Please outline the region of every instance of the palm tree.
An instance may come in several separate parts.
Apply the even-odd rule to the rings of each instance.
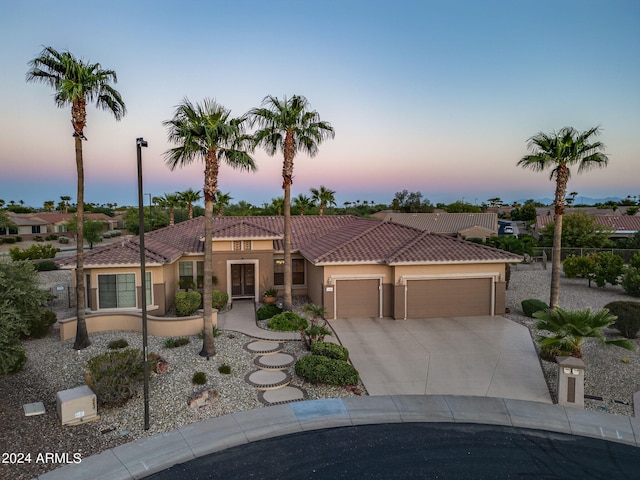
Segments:
[[[205,99],[202,104],[193,104],[186,98],[177,107],[173,118],[162,123],[168,130],[169,141],[177,146],[165,152],[166,163],[171,170],[189,164],[198,158],[204,162],[205,168],[203,193],[205,206],[204,282],[203,287],[204,322],[204,339],[200,356],[211,356],[216,354],[213,338],[212,322],[213,258],[212,242],[213,230],[213,206],[217,190],[220,161],[223,160],[232,167],[252,171],[256,169],[255,162],[248,152],[249,138],[244,132],[244,120],[229,117],[231,112],[211,99]]]
[[[68,51],[59,52],[50,47],[45,47],[38,57],[30,62],[31,69],[27,73],[26,82],[42,82],[52,87],[55,91],[54,100],[58,107],[71,106],[72,122],[74,133],[77,180],[77,220],[78,224],[77,243],[76,291],[77,301],[77,329],[74,346],[76,350],[84,349],[90,345],[86,324],[85,308],[86,304],[83,245],[84,231],[84,173],[82,140],[86,140],[84,129],[86,122],[86,102],[94,102],[97,107],[112,113],[116,120],[120,120],[126,113],[126,107],[119,93],[110,84],[118,82],[115,71],[102,68],[99,63],[92,64],[78,59]]]
[[[60,212],[65,214],[68,213],[69,203],[71,200],[71,196],[60,196],[61,202],[59,203],[59,207],[61,207],[62,212]]]
[[[284,204],[284,197],[277,197],[271,199],[271,203],[269,207],[275,211],[278,216],[282,215],[283,208]]]
[[[310,191],[312,194],[312,199],[315,203],[319,205],[319,215],[323,216],[325,207],[330,206],[336,206],[335,195],[336,192],[327,188],[324,186],[320,186],[319,189],[311,188]]]
[[[52,200],[48,200],[44,202],[43,207],[44,211],[47,212],[52,212],[54,208],[55,204],[55,201]]]
[[[535,171],[543,171],[551,167],[550,179],[556,181],[555,195],[554,199],[555,221],[552,255],[552,275],[550,291],[550,305],[552,309],[558,307],[560,292],[561,250],[562,222],[564,211],[567,184],[571,174],[570,167],[578,166],[578,173],[597,167],[606,167],[609,158],[602,152],[604,145],[597,141],[590,144],[590,137],[599,134],[599,127],[592,128],[584,132],[579,132],[571,127],[565,127],[559,131],[549,134],[541,132],[529,139],[528,148],[532,153],[521,158],[517,164],[522,167],[531,169]]]
[[[214,206],[215,207],[217,216],[221,217],[224,209],[229,206],[230,202],[233,198],[228,191],[228,193],[224,193],[218,190],[215,195]]]
[[[258,124],[259,129],[254,135],[256,145],[262,145],[270,156],[279,151],[283,152],[283,167],[282,171],[284,196],[284,308],[290,311],[292,307],[291,229],[291,185],[293,181],[293,161],[296,154],[301,151],[312,157],[317,154],[319,144],[326,139],[334,137],[334,130],[328,122],[321,121],[319,114],[311,109],[306,97],[295,95],[290,98],[285,97],[281,100],[272,96],[265,97],[261,108],[252,109],[248,114],[252,124]]]
[[[187,203],[188,207],[188,219],[193,219],[193,204],[201,199],[201,194],[199,190],[195,192],[191,187],[189,189],[179,194],[183,202]]]
[[[634,345],[626,339],[606,339],[602,329],[609,327],[616,321],[617,317],[611,314],[607,308],[592,313],[591,309],[570,311],[557,307],[552,310],[541,310],[532,315],[537,319],[536,328],[550,332],[553,336],[538,336],[538,340],[543,351],[551,352],[555,351],[559,354],[569,355],[578,358],[582,357],[581,349],[586,339],[593,338],[606,345],[612,345],[634,351]]]
[[[314,205],[310,197],[300,194],[294,198],[293,202],[295,207],[299,210],[301,216],[305,216],[304,215],[305,210],[310,208]]]

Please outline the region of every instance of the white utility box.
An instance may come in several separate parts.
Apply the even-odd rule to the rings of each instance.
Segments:
[[[95,393],[86,385],[58,392],[57,393],[57,411],[63,425],[74,425],[93,420],[98,419],[97,410],[97,401]]]

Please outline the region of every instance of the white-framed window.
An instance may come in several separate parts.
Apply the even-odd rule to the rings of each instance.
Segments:
[[[136,285],[136,277],[135,273],[123,273],[119,274],[98,274],[98,309],[119,308],[135,308],[137,305],[136,294],[137,290]],[[152,305],[152,293],[151,272],[146,272],[146,304]]]
[[[292,260],[292,285],[305,285],[305,263],[304,259],[294,258]],[[284,285],[284,259],[274,259],[274,285]]]

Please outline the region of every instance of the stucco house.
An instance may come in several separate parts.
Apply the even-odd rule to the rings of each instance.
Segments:
[[[293,295],[307,295],[313,303],[326,307],[327,318],[378,317],[406,318],[502,314],[505,306],[505,270],[507,264],[522,261],[517,255],[445,235],[436,234],[388,221],[347,216],[293,216],[292,220],[293,278]],[[228,293],[231,302],[244,297],[259,301],[265,290],[276,287],[282,293],[284,278],[283,241],[284,217],[218,217],[214,218],[213,237],[215,288]],[[201,289],[204,269],[204,217],[197,218],[145,234],[146,294],[147,302],[156,315],[164,315],[173,303],[180,278],[190,278]],[[94,311],[137,309],[141,297],[139,238],[135,237],[85,253],[85,264],[88,307]],[[62,268],[74,268],[75,259],[60,260]]]
[[[618,215],[593,215],[597,224],[612,230],[609,238],[629,238],[636,234],[640,229],[640,216]],[[537,215],[534,230],[538,235],[546,226],[554,222],[554,215]]]
[[[75,217],[75,214],[70,213],[44,212],[21,214],[9,212],[9,218],[17,226],[8,228],[0,228],[0,236],[14,236],[18,235],[26,239],[30,239],[38,235],[41,236],[51,234],[62,234],[66,236],[74,236],[74,234],[67,231],[67,223]],[[105,230],[113,230],[116,225],[115,220],[111,217],[102,213],[85,213],[85,219],[103,222],[105,226]]]
[[[411,227],[427,232],[453,236],[464,239],[478,238],[483,240],[498,235],[498,217],[496,213],[449,213],[445,212],[427,213],[411,213],[389,212],[381,212],[381,215],[377,214],[375,216],[383,220],[392,222]]]

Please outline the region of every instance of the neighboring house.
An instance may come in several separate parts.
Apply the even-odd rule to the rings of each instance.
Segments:
[[[623,215],[609,216],[595,215],[595,217],[597,224],[613,229],[613,231],[609,238],[628,238],[640,231],[640,217],[638,216]],[[535,230],[538,234],[548,224],[553,223],[554,219],[554,215],[538,215],[536,218]]]
[[[76,214],[66,214],[51,212],[44,212],[24,214],[18,214],[9,212],[10,219],[16,224],[17,228],[4,229],[0,229],[0,236],[7,235],[19,235],[26,239],[31,238],[36,235],[67,234],[66,225]],[[111,217],[102,213],[85,213],[85,220],[96,220],[104,222],[106,230],[113,230],[116,224],[115,220]]]
[[[498,218],[496,213],[408,213],[386,212],[384,216],[378,216],[378,218],[432,233],[437,233],[464,239],[477,238],[484,240],[490,237],[498,234]]]
[[[293,295],[308,295],[313,303],[326,307],[327,318],[371,317],[392,317],[396,319],[425,317],[502,314],[505,307],[505,264],[520,262],[521,256],[443,235],[429,233],[391,222],[347,216],[293,216],[292,221],[292,247]],[[283,217],[215,217],[213,223],[214,272],[217,289],[228,292],[230,300],[249,298],[259,302],[265,290],[275,287],[282,292],[284,282]],[[145,234],[147,289],[147,302],[157,315],[164,315],[173,303],[180,278],[192,278],[198,289],[202,288],[204,265],[204,217],[197,218]],[[108,245],[84,254],[88,305],[91,310],[137,309],[141,297],[139,237]],[[61,267],[74,269],[75,258],[59,260]]]

